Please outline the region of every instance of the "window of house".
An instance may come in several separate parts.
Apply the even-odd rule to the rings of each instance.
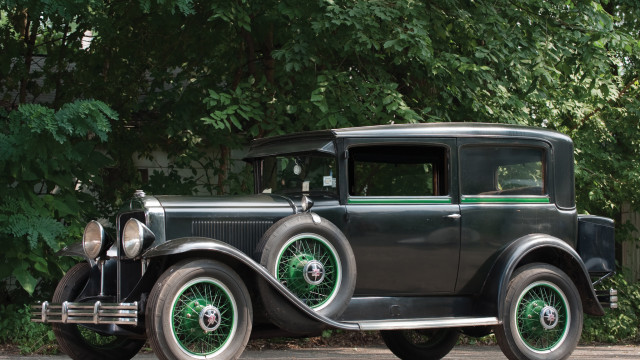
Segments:
[[[513,146],[464,146],[461,150],[461,190],[463,195],[547,195],[545,170],[546,166],[544,148]]]
[[[396,197],[439,196],[448,194],[446,163],[447,148],[436,146],[364,146],[349,148],[349,195],[354,196],[385,196]]]

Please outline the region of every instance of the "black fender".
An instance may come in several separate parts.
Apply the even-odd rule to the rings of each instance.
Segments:
[[[250,257],[236,248],[226,243],[215,239],[199,237],[186,237],[171,240],[150,248],[141,256],[144,258],[155,258],[188,253],[193,252],[214,254],[233,259],[241,263],[256,274],[261,277],[282,294],[284,299],[288,301],[311,319],[324,323],[332,327],[345,330],[361,330],[357,324],[341,323],[321,315],[316,312],[301,301],[275,278],[265,268]]]
[[[65,256],[77,257],[81,257],[87,261],[93,267],[96,262],[92,259],[88,258],[85,253],[82,242],[78,242],[67,246],[55,253],[55,255],[60,257]]]
[[[557,238],[543,234],[531,234],[510,243],[499,255],[488,275],[483,286],[479,304],[483,309],[501,320],[504,305],[502,300],[506,298],[508,285],[514,271],[520,266],[535,262],[545,263],[556,266],[565,272],[572,280],[578,289],[583,305],[583,311],[588,314],[598,316],[604,315],[604,310],[599,302],[584,263],[576,251],[567,243]]]

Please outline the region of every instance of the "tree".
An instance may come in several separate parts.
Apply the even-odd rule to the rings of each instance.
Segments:
[[[305,1],[281,0],[205,2],[178,0],[125,2],[40,0],[0,0],[0,102],[7,110],[54,95],[48,105],[55,110],[76,99],[96,98],[119,113],[119,121],[111,120],[112,134],[102,148],[115,164],[102,174],[108,185],[98,191],[103,209],[112,212],[136,189],[192,193],[197,185],[212,193],[249,191],[246,168],[236,169],[230,159],[231,150],[245,147],[250,138],[321,128],[429,121],[482,121],[544,126],[571,135],[576,143],[577,197],[581,211],[618,217],[620,204],[628,200],[638,209],[640,189],[638,163],[639,123],[638,53],[639,5],[635,0],[504,0],[368,1],[325,0]],[[143,184],[132,162],[131,154],[149,158],[159,148],[171,155],[175,168],[161,174],[151,174],[149,183]],[[206,169],[205,175],[179,176],[175,169],[201,167]]]

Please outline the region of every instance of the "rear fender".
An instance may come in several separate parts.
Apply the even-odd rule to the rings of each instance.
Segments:
[[[486,311],[500,319],[503,312],[503,301],[506,297],[509,282],[514,272],[517,268],[530,263],[539,262],[549,264],[557,267],[564,271],[572,280],[578,289],[582,302],[584,312],[591,315],[602,316],[604,311],[598,300],[586,268],[578,253],[564,241],[544,234],[532,234],[519,239],[510,244],[502,251],[485,281],[479,305]]]

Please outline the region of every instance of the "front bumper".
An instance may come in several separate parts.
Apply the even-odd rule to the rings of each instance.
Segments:
[[[54,323],[101,324],[130,325],[135,326],[138,324],[138,302],[128,303],[102,303],[98,301],[91,303],[66,302],[54,304],[45,301],[31,306],[31,322]]]

